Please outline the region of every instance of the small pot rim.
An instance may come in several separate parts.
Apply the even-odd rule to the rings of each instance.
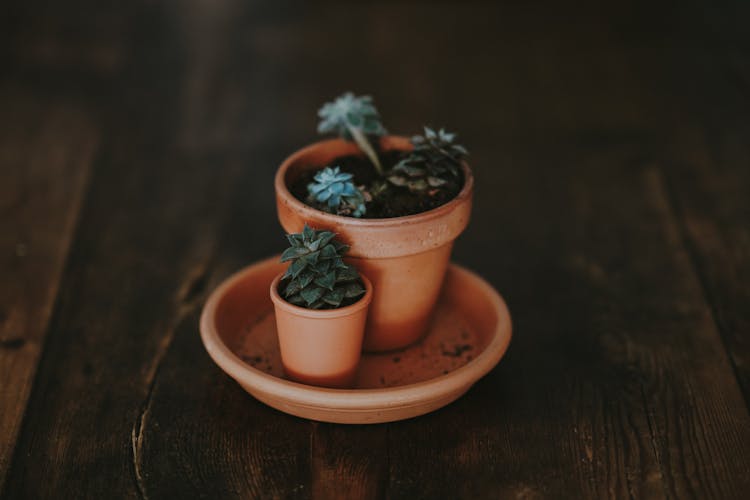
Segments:
[[[461,161],[464,175],[464,184],[458,194],[446,203],[427,211],[404,216],[385,218],[360,218],[337,215],[322,211],[310,206],[296,198],[289,190],[286,184],[286,173],[290,167],[312,151],[319,148],[352,145],[348,141],[338,138],[314,142],[294,152],[283,161],[276,174],[274,181],[276,192],[293,208],[307,217],[314,215],[319,218],[327,219],[336,224],[344,224],[361,228],[383,228],[421,223],[425,221],[441,217],[463,203],[472,196],[474,184],[474,178],[470,167],[465,161]],[[389,135],[381,137],[381,148],[386,151],[401,150],[408,150],[412,147],[410,140],[404,136]]]
[[[368,278],[358,271],[360,278],[365,286],[366,292],[361,298],[352,304],[339,308],[314,310],[294,305],[285,300],[278,292],[278,285],[285,272],[285,270],[276,276],[271,283],[270,288],[270,297],[275,306],[280,308],[292,314],[312,319],[328,319],[349,316],[369,307],[373,296],[373,286]]]

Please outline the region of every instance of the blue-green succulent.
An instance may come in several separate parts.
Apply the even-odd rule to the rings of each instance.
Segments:
[[[380,175],[384,173],[379,159],[367,136],[382,136],[387,132],[380,121],[379,113],[375,107],[371,96],[356,96],[350,92],[346,92],[331,102],[325,103],[320,109],[318,113],[321,120],[318,126],[319,133],[333,133],[348,140],[354,140],[371,161]]]
[[[279,288],[279,293],[289,302],[295,305],[312,309],[328,309],[341,307],[354,302],[366,291],[362,283],[357,269],[343,261],[343,256],[350,247],[337,241],[333,232],[315,230],[305,225],[301,233],[288,234],[287,238],[291,246],[284,251],[281,257],[281,262],[291,262],[283,276]]]
[[[362,217],[366,212],[365,197],[362,191],[352,182],[353,174],[341,172],[339,167],[326,167],[314,175],[314,181],[307,186],[310,200],[321,203],[326,211],[340,215],[347,215],[355,217]]]
[[[462,146],[454,143],[456,134],[448,132],[441,128],[438,132],[425,126],[423,136],[417,135],[410,139],[414,147],[413,151],[395,165],[388,174],[388,181],[397,186],[403,186],[414,192],[419,192],[431,189],[439,189],[453,181],[458,182],[461,175],[461,162],[468,155],[468,151]]]

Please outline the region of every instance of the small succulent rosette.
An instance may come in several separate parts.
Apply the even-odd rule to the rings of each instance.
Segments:
[[[440,189],[451,182],[458,183],[461,177],[461,163],[468,154],[466,148],[454,142],[456,134],[446,132],[443,128],[438,131],[425,127],[423,135],[415,135],[411,140],[414,147],[413,151],[395,165],[388,174],[388,181],[394,185],[408,188],[411,192],[420,192],[433,189]]]
[[[317,202],[322,209],[330,213],[355,217],[362,217],[366,212],[365,195],[353,182],[353,174],[341,172],[340,167],[326,167],[314,175],[314,181],[308,185],[309,201],[313,203]]]

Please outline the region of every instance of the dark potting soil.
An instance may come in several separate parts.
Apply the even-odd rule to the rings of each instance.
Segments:
[[[396,186],[389,183],[387,190],[366,204],[367,211],[364,218],[390,218],[418,214],[440,206],[455,198],[463,186],[463,178],[458,182],[448,183],[438,190],[428,190],[422,193],[412,193],[408,188]],[[363,156],[353,155],[336,158],[327,165],[317,166],[306,171],[289,186],[291,194],[299,200],[320,210],[321,206],[318,202],[309,202],[307,186],[312,182],[315,174],[325,166],[339,166],[342,172],[354,174],[354,183],[358,186],[363,186],[369,191],[373,183],[379,179],[376,170],[369,160]],[[392,168],[402,157],[404,153],[399,151],[391,151],[377,154],[386,172]]]

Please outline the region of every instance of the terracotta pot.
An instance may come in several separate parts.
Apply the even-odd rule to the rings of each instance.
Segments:
[[[361,219],[334,215],[313,208],[296,199],[286,186],[306,170],[327,165],[337,157],[362,153],[355,144],[338,139],[315,143],[294,153],[283,162],[276,175],[275,182],[278,215],[283,228],[290,233],[301,231],[305,223],[316,229],[324,228],[336,232],[341,240],[351,246],[349,254],[350,261],[373,282],[374,292],[363,347],[368,351],[384,351],[402,348],[419,340],[426,330],[444,278],[455,238],[463,231],[469,222],[473,191],[473,176],[468,166],[464,163],[464,186],[456,198],[441,206],[420,214],[384,219]],[[413,147],[406,137],[387,136],[381,139],[382,150],[409,150]]]
[[[328,387],[346,388],[352,386],[355,381],[357,366],[359,364],[368,309],[373,296],[373,288],[371,283],[366,277],[361,276],[367,292],[356,303],[338,309],[314,310],[293,305],[282,298],[277,290],[283,272],[271,282],[270,295],[274,305],[280,352],[285,372],[290,379],[307,384]]]

